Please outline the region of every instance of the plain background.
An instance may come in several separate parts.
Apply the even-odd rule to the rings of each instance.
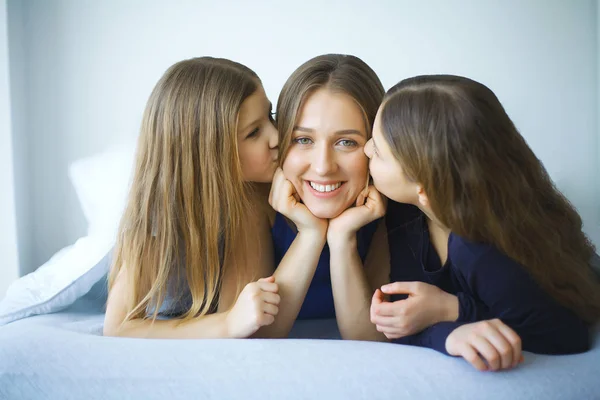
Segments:
[[[461,74],[483,82],[497,94],[517,126],[557,184],[578,209],[584,219],[586,232],[600,246],[600,142],[598,132],[599,83],[598,5],[596,0],[424,1],[254,1],[0,0],[0,255],[0,298],[10,281],[37,268],[55,252],[85,234],[86,224],[67,174],[68,166],[75,160],[98,153],[122,139],[136,137],[145,103],[153,86],[168,67],[179,60],[204,55],[232,58],[254,69],[262,79],[268,96],[274,103],[285,80],[302,62],[322,53],[347,53],[359,56],[378,73],[386,89],[402,79],[416,74],[439,73]]]

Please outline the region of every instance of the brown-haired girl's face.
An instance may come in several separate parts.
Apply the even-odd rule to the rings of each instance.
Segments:
[[[292,136],[292,141],[282,167],[285,177],[292,183],[303,202],[314,215],[320,218],[334,218],[355,203],[360,192],[365,188],[368,174],[368,167],[363,148],[367,140],[366,124],[361,109],[350,96],[325,89],[319,89],[307,97],[299,112]]]
[[[256,91],[243,102],[240,108],[238,119],[238,149],[244,180],[252,182],[271,182],[277,166],[278,148],[278,134],[273,124],[271,113],[271,104],[267,98],[262,85],[259,85]]]
[[[376,116],[373,128],[372,137],[366,145],[364,151],[369,159],[369,169],[374,185],[378,191],[387,197],[397,202],[413,204],[417,204],[418,200],[418,184],[408,179],[400,163],[391,151],[390,147],[383,136],[381,122],[381,115],[383,106],[381,106]]]

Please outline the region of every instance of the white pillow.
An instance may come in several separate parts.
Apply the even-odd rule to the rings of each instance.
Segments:
[[[109,268],[109,253],[114,245],[113,241],[88,236],[80,239],[73,245],[64,248],[58,252],[48,261],[34,272],[22,277],[10,285],[5,297],[0,303],[0,326],[29,316],[57,312],[71,305],[79,298],[89,292],[93,285],[105,277]]]
[[[99,154],[73,162],[69,168],[69,175],[74,187],[84,214],[88,224],[88,236],[116,237],[118,227],[125,205],[130,185],[135,153],[135,142],[131,140],[115,146]]]

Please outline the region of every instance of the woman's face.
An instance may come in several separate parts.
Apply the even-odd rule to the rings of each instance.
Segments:
[[[299,115],[293,129],[292,140],[282,168],[285,176],[294,186],[302,201],[315,216],[329,219],[334,218],[354,204],[360,192],[366,187],[368,175],[368,162],[363,149],[368,139],[365,120],[362,110],[349,95],[333,92],[327,89],[318,89],[307,97],[299,111]]]
[[[273,124],[271,113],[271,105],[261,84],[256,91],[243,102],[240,108],[238,119],[238,150],[245,181],[258,182],[271,182],[277,166],[278,150],[278,134]]]

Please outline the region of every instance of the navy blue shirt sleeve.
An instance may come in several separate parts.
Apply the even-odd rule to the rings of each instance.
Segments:
[[[486,305],[479,301],[478,301],[467,293],[465,292],[457,292],[456,295],[458,299],[459,305],[459,314],[457,322],[474,322],[486,319],[489,314],[489,311]]]
[[[419,333],[397,339],[392,340],[393,343],[417,346],[430,348],[445,354],[448,355],[445,347],[445,343],[447,338],[453,330],[467,323],[463,322],[440,322],[429,327]]]
[[[462,325],[483,320],[489,315],[487,308],[483,303],[477,301],[471,296],[464,292],[460,292],[456,294],[459,301],[459,316],[457,320],[453,322],[443,322],[435,324],[419,333],[401,338],[393,340],[394,343],[418,346],[431,348],[445,354],[448,354],[445,347],[445,343],[447,338],[452,331]]]
[[[492,246],[468,241],[452,233],[449,243],[449,254],[456,277],[465,293],[473,302],[483,304],[486,308],[478,308],[483,314],[481,319],[489,319],[498,318],[513,329],[521,338],[524,350],[544,354],[567,354],[587,351],[590,347],[589,326],[572,311],[561,305],[540,287],[537,283],[521,265]]]

